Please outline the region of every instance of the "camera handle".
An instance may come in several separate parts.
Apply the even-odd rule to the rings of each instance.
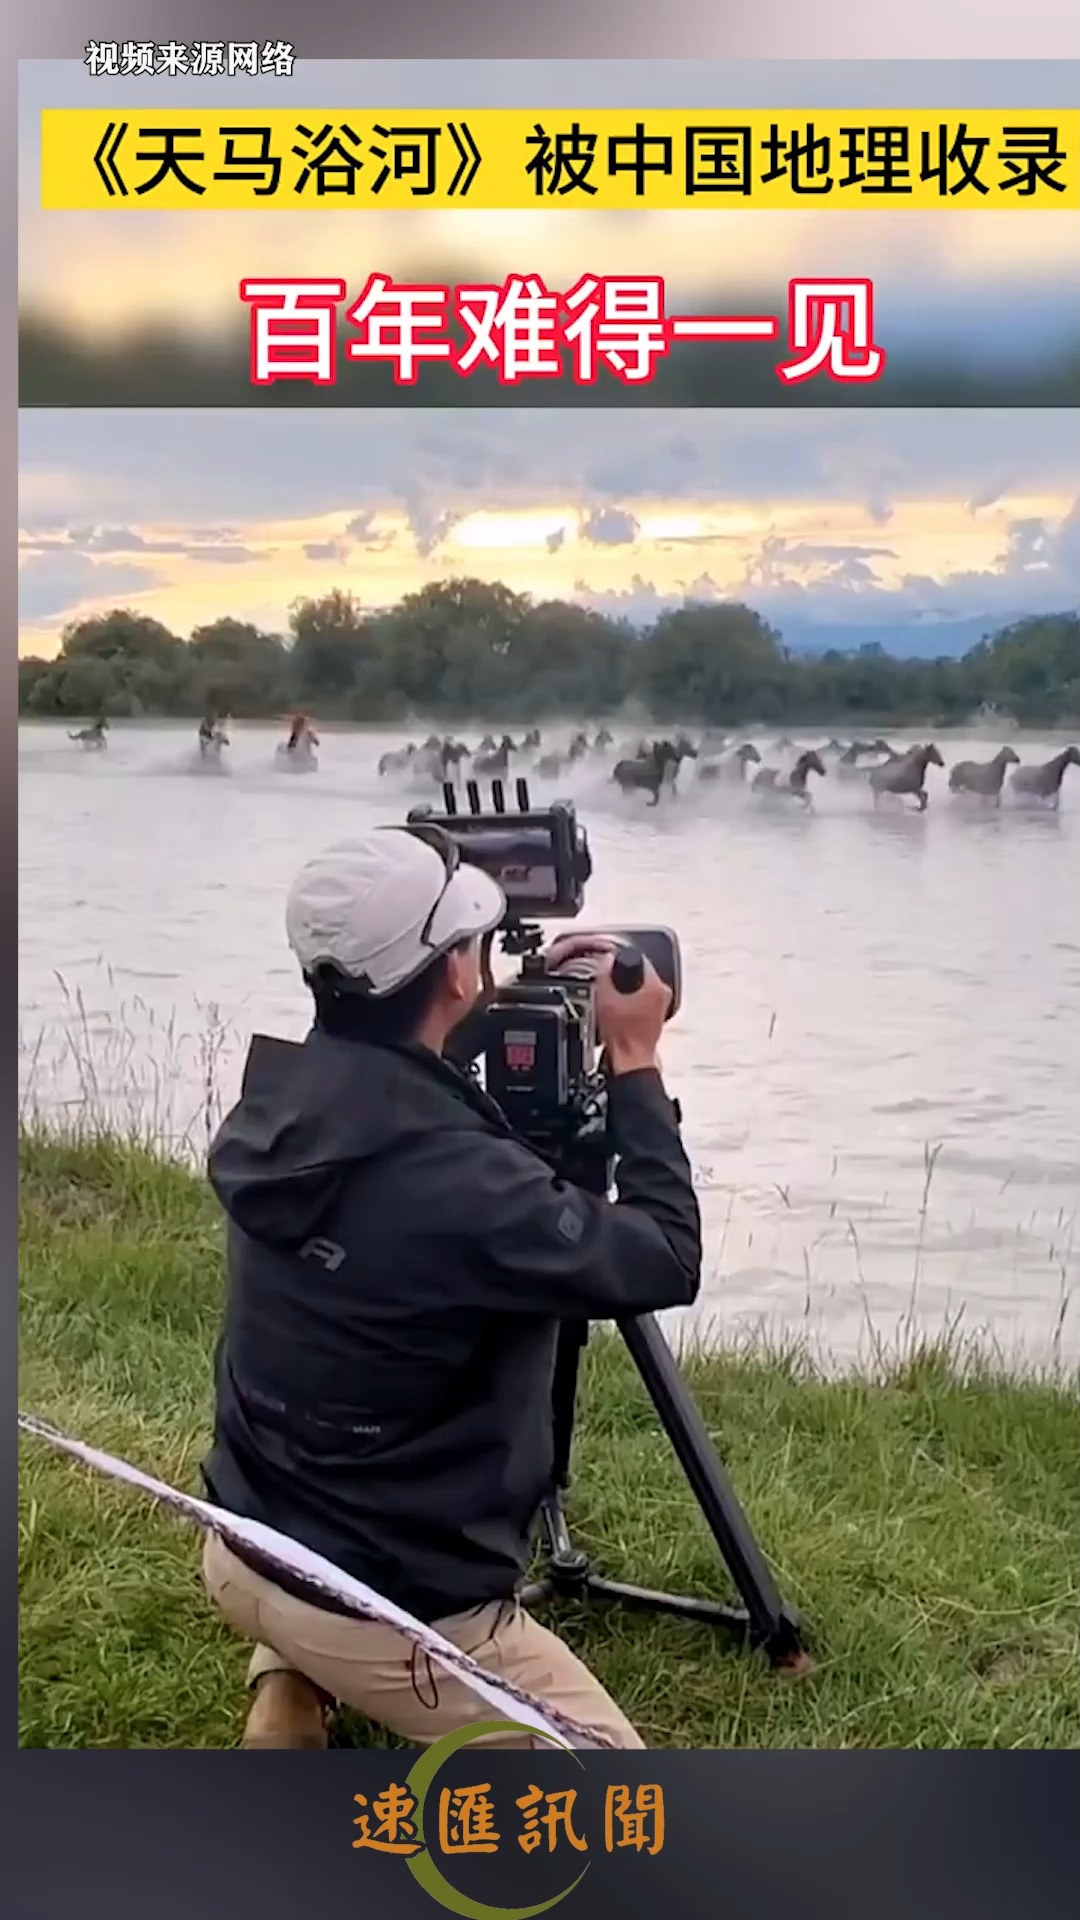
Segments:
[[[625,948],[617,952],[611,970],[611,979],[613,987],[622,995],[629,995],[638,991],[644,983],[644,957],[637,948]]]

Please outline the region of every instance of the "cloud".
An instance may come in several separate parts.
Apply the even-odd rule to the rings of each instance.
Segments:
[[[257,595],[262,625],[278,626],[308,567],[342,568],[393,543],[404,520],[409,530],[371,586],[380,602],[462,569],[533,592],[570,592],[568,551],[585,576],[574,589],[585,602],[639,620],[688,595],[747,599],[776,624],[913,623],[942,612],[949,619],[1048,610],[1080,600],[1080,459],[1072,413],[958,410],[766,413],[741,411],[477,410],[438,416],[411,410],[304,414],[298,459],[296,417],[276,412],[26,412],[21,419],[23,624],[92,601],[157,586],[154,611],[182,628],[218,590],[210,569],[276,560],[264,575],[240,576],[230,604],[244,618]],[[460,519],[515,512],[535,516],[535,546],[441,551]],[[680,517],[722,529],[700,537],[642,533]],[[358,478],[357,436],[365,451]]]
[[[578,528],[581,539],[590,544],[607,546],[630,545],[636,541],[640,532],[640,525],[635,516],[626,510],[614,507],[601,507],[592,510],[581,517]]]
[[[1045,519],[1038,517],[1011,519],[1006,529],[1006,545],[997,562],[999,569],[1007,575],[1022,574],[1030,570],[1045,568],[1049,563],[1050,530]]]
[[[141,567],[93,561],[73,551],[61,554],[48,553],[30,557],[19,567],[18,582],[19,619],[29,622],[49,621],[70,612],[83,603],[112,595],[118,596],[148,590],[156,584],[157,575]]]
[[[223,564],[234,564],[266,557],[273,549],[257,552],[236,539],[232,529],[192,529],[189,538],[148,538],[132,526],[98,527],[86,525],[73,525],[58,533],[38,534],[24,530],[19,536],[19,549],[31,552],[59,551],[85,556],[127,554],[181,557]]]
[[[345,538],[359,545],[377,544],[379,536],[374,532],[375,512],[371,510],[366,510],[351,518],[345,529]]]
[[[351,518],[344,529],[343,544],[350,542],[368,551],[387,551],[396,544],[397,530],[392,527],[381,529],[377,527],[378,512],[374,509],[362,511]]]
[[[153,553],[167,555],[181,555],[193,550],[187,542],[148,540],[131,527],[69,528],[69,537],[74,547],[89,553]]]
[[[746,567],[747,585],[778,588],[796,583],[797,577],[819,569],[826,569],[824,576],[835,585],[858,586],[877,579],[874,570],[868,563],[875,558],[898,559],[896,551],[890,548],[852,544],[822,543],[794,541],[771,531],[762,541],[757,553]]]
[[[981,512],[993,506],[1010,491],[1010,481],[1000,474],[995,477],[987,478],[975,491],[966,503],[967,512],[974,518]]]
[[[776,502],[867,502],[872,515],[909,498],[974,500],[1007,470],[1011,495],[1077,492],[1076,417],[1066,410],[703,410],[689,420],[678,410],[484,409],[454,414],[452,430],[418,409],[325,411],[296,416],[284,410],[39,410],[25,411],[20,420],[20,487],[23,528],[48,532],[92,517],[98,501],[108,499],[109,526],[184,528],[220,520],[234,530],[239,504],[248,523],[342,515],[368,524],[379,512],[405,515],[423,558],[433,553],[457,517],[477,510],[574,504],[582,514],[615,508],[640,520],[645,503],[712,500],[770,507]],[[366,448],[363,479],[357,479],[357,440]],[[298,430],[306,457],[296,458]]]
[[[1067,514],[1051,537],[1051,554],[1055,563],[1072,583],[1074,592],[1080,591],[1080,495],[1076,495]]]
[[[463,512],[445,508],[434,508],[410,489],[411,498],[406,503],[406,515],[417,555],[423,559],[430,558],[444,542],[457,524],[465,517]]]

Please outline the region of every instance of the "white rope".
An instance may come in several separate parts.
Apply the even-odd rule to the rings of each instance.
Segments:
[[[450,1641],[323,1557],[283,1534],[177,1490],[124,1461],[70,1437],[38,1417],[19,1412],[18,1428],[99,1472],[132,1485],[192,1523],[221,1536],[227,1543],[249,1548],[316,1594],[330,1595],[356,1617],[391,1626],[465,1684],[503,1717],[520,1722],[576,1748],[609,1748],[616,1743],[599,1730],[584,1725],[501,1677],[493,1676]]]

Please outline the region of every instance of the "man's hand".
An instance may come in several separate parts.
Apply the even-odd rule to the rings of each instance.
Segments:
[[[645,1069],[659,1071],[658,1045],[671,1000],[670,990],[644,955],[644,977],[641,987],[632,994],[619,993],[609,977],[620,943],[608,937],[584,934],[564,936],[553,943],[546,956],[548,970],[555,972],[568,963],[585,961],[596,977],[594,1003],[600,1039],[605,1049],[609,1073],[617,1075]]]

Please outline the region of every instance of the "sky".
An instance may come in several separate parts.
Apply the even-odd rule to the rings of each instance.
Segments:
[[[1074,607],[1080,602],[1080,446],[1074,414],[1063,411],[573,411],[169,411],[29,410],[20,415],[19,653],[53,654],[65,623],[120,604],[151,614],[182,635],[224,614],[282,633],[292,601],[342,587],[371,607],[386,606],[429,581],[469,574],[542,598],[567,598],[642,622],[685,600],[743,598],[788,632],[971,620]]]
[[[789,212],[397,212],[156,213],[152,211],[43,212],[38,204],[39,113],[43,106],[99,106],[107,85],[109,107],[209,104],[432,107],[670,105],[804,107],[1075,107],[1080,63],[788,61],[768,62],[302,62],[291,79],[94,81],[76,61],[21,63],[19,106],[20,308],[94,339],[143,322],[211,334],[237,318],[237,285],[242,275],[342,273],[359,288],[374,267],[401,280],[451,271],[459,281],[526,269],[543,274],[551,287],[568,287],[583,273],[660,272],[683,297],[746,287],[778,287],[793,274],[867,274],[874,278],[878,318],[890,338],[962,348],[966,357],[1007,357],[1076,342],[1080,304],[1080,228],[1074,215],[896,211],[831,213],[814,206]]]

